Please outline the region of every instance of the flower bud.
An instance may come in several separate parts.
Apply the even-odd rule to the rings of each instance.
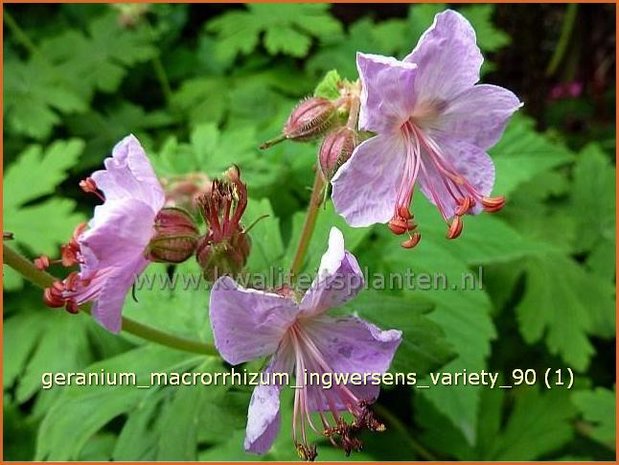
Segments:
[[[192,256],[196,249],[199,236],[199,231],[193,219],[189,213],[181,208],[173,207],[165,207],[158,214],[155,219],[155,233],[147,248],[146,254],[146,258],[155,262],[172,263],[180,263]]]
[[[303,100],[294,108],[283,128],[283,133],[286,138],[298,141],[306,141],[311,140],[325,133],[331,126],[334,121],[336,112],[336,106],[331,101],[321,97],[312,97]]]
[[[358,143],[358,139],[356,131],[347,127],[342,127],[329,133],[322,142],[319,152],[319,166],[324,177],[328,181],[334,176],[337,170],[343,163],[349,159]]]

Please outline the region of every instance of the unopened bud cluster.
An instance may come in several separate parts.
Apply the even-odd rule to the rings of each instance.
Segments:
[[[331,179],[342,164],[350,158],[354,149],[361,142],[357,129],[357,124],[359,101],[359,84],[341,80],[339,84],[340,93],[339,97],[333,100],[317,96],[303,99],[292,111],[285,124],[280,136],[263,144],[261,148],[265,149],[284,140],[299,142],[313,141],[322,138],[318,156],[318,165],[322,174],[327,181]]]

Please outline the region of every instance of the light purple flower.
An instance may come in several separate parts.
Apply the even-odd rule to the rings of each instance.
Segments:
[[[210,296],[210,317],[216,346],[224,360],[233,365],[261,357],[271,356],[265,373],[294,373],[299,389],[295,389],[293,435],[296,448],[302,458],[313,459],[316,454],[307,437],[308,428],[326,436],[349,452],[362,446],[355,435],[360,429],[380,430],[385,429],[372,415],[368,407],[378,396],[380,386],[370,383],[362,385],[342,384],[327,389],[315,384],[304,385],[304,373],[383,373],[388,369],[401,338],[401,332],[396,330],[383,331],[374,325],[354,316],[331,317],[324,314],[328,309],[342,304],[353,298],[363,286],[363,276],[354,256],[344,249],[343,234],[335,226],[330,233],[328,249],[322,258],[317,277],[299,302],[289,293],[270,293],[241,287],[229,277],[222,277],[215,284]],[[280,385],[271,383],[256,386],[249,407],[244,449],[254,453],[265,453],[271,446],[278,432],[280,424]],[[356,419],[348,425],[342,416],[343,411],[349,411]],[[319,412],[320,424],[310,418],[310,412]]]
[[[495,179],[494,164],[485,151],[499,140],[509,118],[522,104],[512,92],[494,85],[476,85],[483,59],[476,42],[474,30],[466,19],[454,11],[448,10],[437,15],[432,26],[424,33],[415,49],[402,62],[390,57],[358,53],[357,65],[362,85],[359,129],[377,133],[357,147],[352,156],[340,169],[332,180],[334,206],[350,225],[357,227],[389,222],[390,229],[397,234],[411,233],[415,228],[409,208],[412,199],[414,184],[418,179],[423,194],[437,207],[446,221],[454,218],[447,237],[457,237],[462,229],[461,216],[466,213],[478,213],[483,209],[496,212],[504,203],[503,197],[489,198]],[[404,245],[414,245],[420,238],[414,233]]]
[[[61,283],[55,283],[56,295],[52,288],[51,295],[66,304],[68,309],[89,301],[93,301],[92,316],[103,326],[114,333],[121,330],[121,313],[126,294],[133,284],[135,277],[141,273],[150,261],[145,256],[145,251],[154,233],[155,218],[163,206],[165,199],[164,192],[139,141],[131,135],[126,137],[115,146],[111,157],[104,161],[106,169],[94,172],[87,183],[91,191],[98,189],[104,193],[104,203],[96,207],[87,229],[78,228],[73,239],[63,250],[63,257],[69,249],[80,267],[80,271],[72,273]]]

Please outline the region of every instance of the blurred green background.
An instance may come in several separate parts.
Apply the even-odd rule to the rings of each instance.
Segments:
[[[424,239],[415,250],[404,252],[384,227],[350,229],[335,215],[330,204],[321,213],[305,270],[314,272],[331,224],[343,228],[348,246],[372,272],[439,272],[457,283],[462,273],[483,267],[483,290],[366,291],[346,307],[385,328],[401,328],[405,335],[392,369],[426,374],[438,371],[497,371],[505,383],[514,369],[535,369],[538,383],[508,390],[468,387],[420,390],[408,387],[384,388],[376,409],[389,430],[364,438],[367,447],[350,459],[379,460],[611,460],[615,459],[615,5],[481,5],[455,5],[472,22],[485,58],[482,81],[510,88],[526,103],[492,152],[497,171],[496,193],[507,195],[508,205],[498,214],[468,218],[461,238],[448,242],[438,213],[417,194],[415,211]],[[245,224],[264,213],[272,215],[252,231],[254,247],[248,268],[253,271],[290,264],[309,196],[317,145],[286,143],[260,153],[256,146],[277,134],[295,102],[311,92],[329,69],[355,79],[355,51],[405,56],[444,5],[255,4],[251,5],[4,5],[4,230],[15,233],[11,245],[31,258],[43,253],[55,257],[77,223],[90,217],[96,198],[82,194],[76,183],[98,167],[116,142],[131,132],[143,142],[159,175],[167,177],[201,171],[214,178],[232,163],[240,165],[251,199]],[[111,336],[83,314],[74,316],[42,306],[40,291],[4,267],[4,459],[9,460],[235,460],[254,459],[241,450],[250,389],[235,387],[183,388],[78,387],[41,390],[41,373],[58,371],[133,371],[146,377],[150,371],[213,371],[229,369],[221,361],[156,346],[125,334]],[[144,323],[193,338],[210,341],[206,291],[138,291],[138,302],[128,299],[124,313]],[[296,459],[290,432],[290,390],[284,390],[282,432],[267,459]],[[546,370],[570,367],[575,374],[574,387],[546,389],[539,377]],[[342,453],[321,442],[318,459],[345,459]],[[198,270],[192,260],[174,270],[158,265],[151,269],[170,272]]]

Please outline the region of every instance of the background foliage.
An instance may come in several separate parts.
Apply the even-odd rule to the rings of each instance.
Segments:
[[[507,391],[480,388],[384,389],[377,408],[389,431],[366,439],[366,449],[351,459],[609,460],[615,457],[615,180],[614,5],[476,5],[457,7],[473,24],[485,55],[484,80],[513,89],[526,104],[491,153],[497,165],[497,193],[508,195],[509,203],[502,213],[467,219],[463,236],[455,241],[444,240],[445,226],[434,210],[417,195],[415,212],[424,233],[421,246],[405,254],[385,228],[351,229],[328,206],[321,213],[305,270],[314,271],[332,223],[343,229],[348,246],[371,271],[439,272],[458,283],[462,273],[483,267],[483,290],[367,291],[348,307],[383,327],[401,328],[406,336],[392,368],[427,375],[430,371],[497,370],[506,381],[514,368],[572,368],[577,376],[572,390],[525,386]],[[200,170],[214,177],[233,162],[240,166],[252,197],[246,223],[266,212],[272,214],[252,231],[255,248],[248,267],[253,271],[291,263],[309,194],[316,146],[287,143],[261,154],[255,147],[276,134],[296,100],[311,93],[325,72],[336,68],[343,77],[355,78],[354,58],[356,50],[404,57],[444,5],[400,5],[368,6],[313,4],[277,5],[153,5],[131,17],[131,7],[68,5],[5,5],[4,80],[4,229],[15,233],[14,245],[30,257],[43,253],[53,256],[77,223],[88,217],[95,201],[77,189],[77,182],[98,166],[120,138],[132,131],[144,143],[161,177]],[[4,459],[93,460],[218,460],[250,459],[241,449],[249,389],[235,387],[138,389],[96,387],[41,390],[40,373],[56,371],[133,371],[146,377],[151,371],[213,371],[229,369],[216,360],[155,346],[126,335],[110,336],[84,314],[74,317],[42,307],[40,292],[4,268]],[[128,300],[126,314],[150,325],[209,342],[205,291],[169,290],[138,293],[138,303]],[[295,459],[289,432],[290,394],[283,401],[283,430],[267,459]],[[319,459],[341,459],[341,453],[327,446],[319,448]],[[581,87],[571,97],[565,90],[569,82]],[[191,261],[181,266],[181,271],[197,271]]]

